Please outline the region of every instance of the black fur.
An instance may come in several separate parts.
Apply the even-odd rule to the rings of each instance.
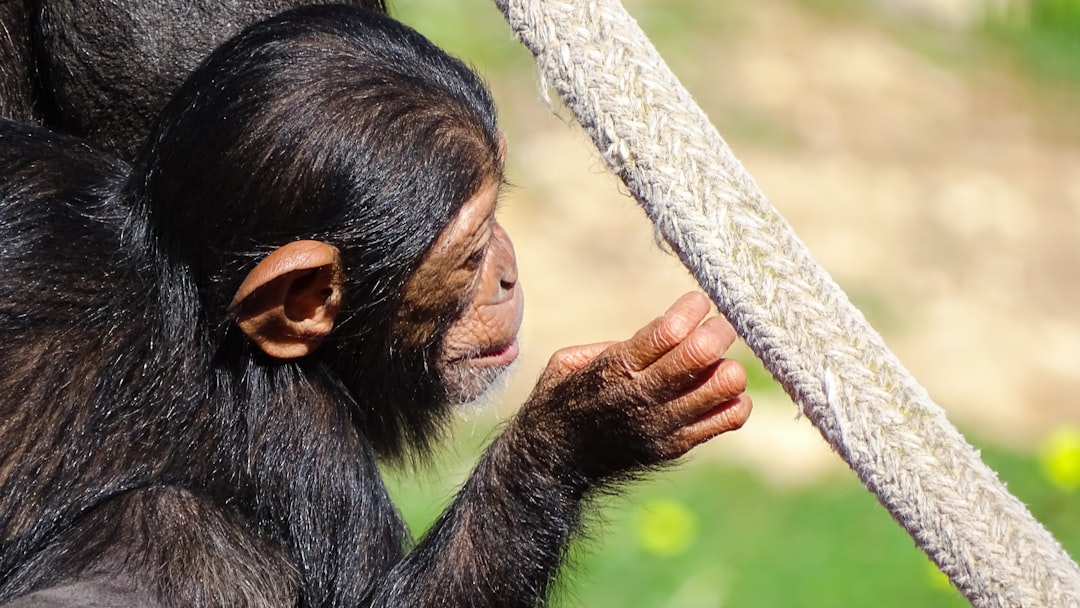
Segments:
[[[23,121],[31,121],[36,119],[34,82],[36,74],[31,45],[32,32],[31,28],[32,0],[0,0],[0,116]]]
[[[319,2],[311,0],[125,0],[104,2],[99,0],[0,0],[0,116],[39,124],[83,138],[129,161],[133,160],[168,99],[191,71],[217,46],[247,26],[285,10]],[[385,0],[340,0],[344,3],[386,13]]]
[[[528,440],[529,430],[516,424],[495,441],[452,506],[418,547],[406,553],[407,533],[378,476],[376,454],[395,457],[434,438],[444,417],[442,388],[430,370],[438,336],[419,348],[397,342],[390,323],[407,279],[439,232],[486,178],[499,177],[496,122],[490,97],[473,73],[407,28],[375,13],[340,6],[299,9],[253,27],[215,51],[172,99],[144,152],[133,167],[45,129],[0,120],[0,437],[0,602],[28,595],[42,607],[77,588],[96,598],[125,592],[132,606],[147,598],[166,606],[530,606],[542,603],[575,525],[587,484],[560,479],[542,442]],[[234,329],[229,300],[257,258],[294,239],[321,239],[341,249],[347,270],[345,318],[315,355],[287,362],[267,359]]]

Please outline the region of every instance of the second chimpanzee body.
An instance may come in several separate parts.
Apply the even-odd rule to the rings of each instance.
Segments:
[[[414,32],[376,12],[338,6],[300,9],[254,26],[216,50],[171,100],[139,159],[131,166],[68,136],[10,121],[0,121],[0,478],[0,601],[16,606],[531,606],[543,603],[589,495],[741,425],[750,411],[741,367],[721,357],[735,336],[719,318],[700,324],[709,307],[703,296],[688,296],[628,341],[572,348],[556,353],[528,401],[489,447],[449,508],[415,548],[382,484],[376,460],[420,452],[438,436],[452,404],[476,397],[516,356],[522,296],[510,241],[494,217],[505,149],[490,98],[474,74]]]
[[[98,147],[131,162],[170,97],[191,71],[217,46],[251,24],[291,8],[322,3],[315,0],[125,0],[118,2],[75,0],[5,0],[0,3],[0,116],[45,126],[84,138]],[[384,0],[341,0],[337,3],[386,12]]]

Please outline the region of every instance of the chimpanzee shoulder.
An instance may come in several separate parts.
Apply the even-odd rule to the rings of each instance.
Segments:
[[[41,128],[0,119],[0,299],[0,330],[9,332],[46,316],[70,314],[83,317],[89,290],[120,289],[125,275],[120,260],[125,257],[119,243],[125,212],[117,192],[128,169],[124,163],[97,151],[79,140]]]

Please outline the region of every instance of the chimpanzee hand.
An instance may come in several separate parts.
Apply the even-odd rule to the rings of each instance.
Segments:
[[[534,456],[551,464],[553,473],[564,479],[578,477],[587,485],[676,458],[718,434],[742,427],[751,410],[751,400],[745,393],[746,373],[736,361],[722,357],[737,335],[724,318],[716,317],[701,323],[709,310],[709,301],[697,292],[682,296],[666,313],[637,332],[630,340],[566,348],[555,353],[514,423],[520,439],[535,448]]]

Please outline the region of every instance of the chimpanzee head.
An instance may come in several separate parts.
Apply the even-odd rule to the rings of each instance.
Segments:
[[[379,14],[354,8],[291,11],[250,28],[214,52],[173,98],[129,184],[136,214],[146,217],[147,235],[162,264],[189,277],[198,298],[198,323],[224,362],[251,357],[264,366],[314,365],[331,370],[357,403],[360,418],[370,436],[387,451],[396,452],[402,438],[424,440],[446,404],[474,399],[516,357],[522,302],[513,250],[507,235],[494,219],[494,208],[503,177],[504,144],[489,93],[473,72],[407,27]]]

